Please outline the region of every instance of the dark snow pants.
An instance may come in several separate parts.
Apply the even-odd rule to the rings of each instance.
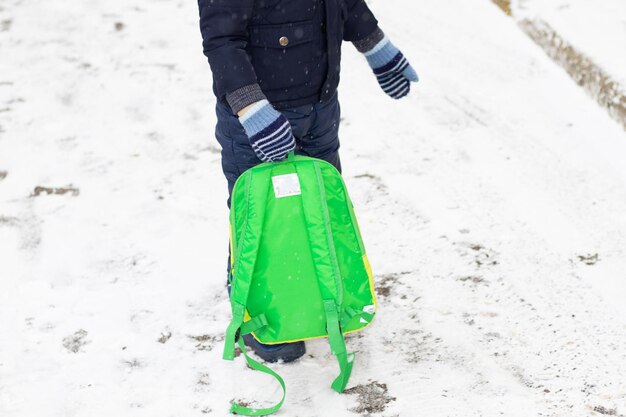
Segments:
[[[338,133],[340,117],[340,108],[336,92],[331,100],[296,107],[280,111],[290,122],[296,142],[295,153],[322,159],[332,164],[341,172],[339,153],[339,142]],[[217,120],[216,137],[221,146],[222,168],[228,183],[229,196],[227,202],[228,207],[230,207],[231,195],[236,180],[246,170],[261,163],[251,147],[245,132],[238,119],[227,105],[218,101],[216,108]],[[228,274],[230,269],[230,259],[227,268]]]

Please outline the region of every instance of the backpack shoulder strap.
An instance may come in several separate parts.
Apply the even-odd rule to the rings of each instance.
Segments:
[[[227,360],[234,360],[235,342],[239,345],[249,366],[254,369],[272,376],[278,381],[282,388],[283,394],[281,400],[272,407],[264,408],[249,408],[235,402],[231,404],[230,412],[248,416],[264,416],[276,412],[282,405],[285,399],[286,391],[284,380],[275,372],[268,367],[254,360],[247,354],[246,349],[242,336],[268,325],[264,315],[258,316],[243,323],[252,278],[259,248],[266,210],[266,200],[269,189],[271,170],[265,170],[245,173],[244,181],[245,205],[242,209],[246,211],[243,224],[239,236],[232,236],[235,254],[231,272],[233,279],[230,296],[232,312],[232,319],[226,331],[223,358]],[[231,230],[234,230],[234,204],[231,213]]]
[[[238,338],[238,343],[245,357],[247,364],[254,369],[272,376],[278,381],[282,388],[283,393],[280,401],[273,406],[265,408],[252,408],[241,405],[235,402],[231,403],[230,412],[233,413],[248,416],[264,416],[272,414],[280,409],[284,402],[286,394],[286,388],[285,383],[281,376],[267,366],[256,361],[247,354],[245,345],[242,338]]]
[[[227,360],[233,360],[236,340],[239,335],[239,330],[243,323],[251,282],[261,238],[266,208],[265,200],[269,185],[269,171],[244,173],[243,184],[245,196],[245,207],[240,208],[246,212],[242,227],[238,236],[233,236],[234,244],[234,261],[231,271],[233,278],[230,295],[232,314],[232,319],[226,331],[223,358]],[[231,222],[234,221],[235,216],[231,216]],[[233,233],[237,232],[233,226]],[[234,203],[232,209],[234,213]]]
[[[316,273],[326,316],[326,325],[330,346],[339,363],[340,373],[331,386],[336,392],[343,392],[349,380],[353,366],[354,354],[347,351],[343,334],[340,324],[340,313],[343,300],[343,286],[335,250],[326,197],[324,182],[319,161],[310,160],[295,165],[301,181],[303,210]]]

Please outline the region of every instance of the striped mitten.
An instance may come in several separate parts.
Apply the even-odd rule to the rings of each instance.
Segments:
[[[295,141],[290,124],[286,117],[279,112],[275,110],[267,100],[261,100],[255,104],[242,115],[239,119],[249,139],[251,145],[258,158],[264,162],[281,160],[285,158],[289,152],[295,149]]]
[[[395,99],[401,98],[407,95],[410,90],[410,82],[417,82],[418,78],[417,74],[400,51],[385,37],[370,50],[364,53],[368,63],[373,70],[381,87],[386,94]]]

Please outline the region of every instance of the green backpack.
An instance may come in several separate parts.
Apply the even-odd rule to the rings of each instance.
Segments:
[[[230,216],[231,260],[231,294],[232,320],[226,331],[223,359],[232,360],[237,342],[251,367],[274,376],[284,389],[280,403],[268,408],[249,408],[233,402],[230,412],[253,416],[271,414],[280,408],[285,398],[285,383],[278,374],[248,356],[241,335],[252,333],[255,339],[264,344],[274,344],[328,337],[331,348],[339,363],[340,373],[331,385],[335,391],[343,393],[351,373],[354,354],[347,352],[343,335],[363,329],[372,321],[376,308],[372,275],[350,199],[340,173],[330,164],[324,161],[291,153],[286,161],[260,164],[244,172],[237,181],[232,193]]]

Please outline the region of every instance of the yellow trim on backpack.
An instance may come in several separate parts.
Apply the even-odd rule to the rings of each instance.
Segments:
[[[371,270],[371,265],[367,256],[367,254],[363,254],[362,258],[368,275],[370,286],[370,290],[372,297],[373,302],[375,307],[375,312],[377,308],[377,301],[375,291],[375,286],[372,269]]]
[[[231,275],[233,275],[234,261],[234,250],[233,243],[232,228],[232,224],[229,223],[229,239],[230,257]]]

